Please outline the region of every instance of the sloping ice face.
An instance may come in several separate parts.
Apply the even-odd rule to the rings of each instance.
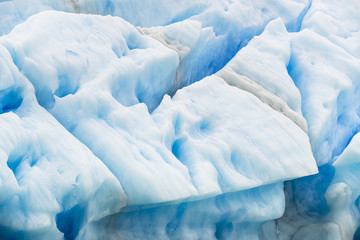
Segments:
[[[0,122],[0,238],[6,239],[280,239],[358,239],[359,196],[357,167],[359,111],[357,102],[360,74],[357,34],[360,30],[360,5],[355,1],[348,4],[341,14],[332,9],[342,3],[314,1],[187,1],[182,3],[165,1],[66,1],[55,3],[51,1],[15,1],[0,1]],[[333,18],[330,27],[322,22]],[[343,19],[349,23],[342,29]]]

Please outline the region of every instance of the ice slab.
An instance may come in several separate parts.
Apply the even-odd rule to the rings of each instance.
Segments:
[[[35,97],[35,90],[29,81],[17,70],[8,51],[0,44],[0,85],[1,108],[0,123],[1,128],[0,143],[0,233],[3,238],[36,238],[40,239],[53,238],[60,238],[69,234],[74,237],[85,222],[94,221],[117,212],[126,204],[127,198],[119,182],[101,161],[93,155],[91,151],[72,135],[48,112],[43,108],[39,106]],[[76,220],[72,217],[76,215]]]
[[[316,33],[305,28],[304,30],[294,35],[291,41],[292,46],[290,62],[288,66],[288,70],[290,75],[301,92],[302,102],[302,111],[304,116],[308,123],[309,135],[315,158],[319,166],[320,165],[333,162],[346,146],[354,134],[358,131],[359,121],[359,105],[357,100],[359,96],[360,60],[347,52],[342,48]]]

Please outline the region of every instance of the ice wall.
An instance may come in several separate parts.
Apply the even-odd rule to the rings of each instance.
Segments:
[[[14,64],[8,51],[2,45],[0,49],[1,89],[1,140],[0,153],[1,157],[0,184],[0,234],[2,239],[57,238],[73,238],[73,232],[80,228],[84,222],[95,221],[107,215],[118,212],[127,203],[127,198],[119,182],[103,163],[77,139],[73,136],[48,112],[37,103],[32,85],[18,70]]]
[[[272,227],[275,237],[281,239],[358,239],[359,213],[359,194],[357,188],[357,179],[358,171],[355,163],[359,124],[358,107],[359,61],[357,36],[360,30],[359,17],[360,5],[356,0],[343,5],[339,2],[333,1],[312,1],[311,7],[305,16],[300,33],[294,34],[291,60],[288,69],[290,75],[299,89],[302,96],[302,111],[308,123],[310,140],[315,158],[320,166],[318,175],[302,178],[285,184],[287,208],[283,217],[263,228],[268,230]],[[339,7],[344,11],[338,11]]]

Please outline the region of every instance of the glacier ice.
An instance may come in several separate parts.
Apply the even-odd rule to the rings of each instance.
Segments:
[[[0,65],[2,79],[1,94],[2,98],[1,131],[1,141],[0,202],[0,230],[2,238],[59,238],[64,235],[58,229],[59,222],[65,222],[70,226],[64,226],[62,230],[66,235],[70,227],[81,226],[81,221],[93,221],[117,212],[126,204],[126,196],[119,182],[99,159],[77,139],[72,136],[54,117],[37,103],[32,85],[18,70],[12,61],[9,53],[2,45],[0,49],[1,59]],[[71,215],[64,215],[65,211],[81,218],[78,223],[72,223]]]
[[[262,101],[268,104],[277,111],[281,112],[292,120],[307,133],[307,124],[301,113],[301,97],[299,92],[289,75],[286,67],[289,63],[290,57],[290,37],[286,30],[282,20],[278,18],[267,25],[263,33],[259,37],[255,37],[247,46],[240,50],[228,64],[216,74],[221,77],[231,85],[238,87],[251,93],[256,96]],[[262,72],[257,70],[262,68]]]
[[[252,37],[261,33],[266,24],[271,20],[281,16],[290,32],[300,28],[301,20],[310,3],[310,0],[301,0],[291,1],[275,0],[270,2],[262,1],[249,2],[244,0],[234,1],[228,1],[218,0],[214,1],[204,0],[175,2],[166,0],[158,1],[151,0],[139,1],[126,1],[108,0],[104,1],[80,0],[57,1],[41,0],[32,7],[33,2],[21,0],[14,0],[2,4],[1,13],[4,23],[0,24],[0,35],[7,34],[15,26],[38,12],[51,9],[68,12],[85,13],[119,16],[136,26],[147,27],[155,27],[161,25],[167,25],[189,19],[200,22],[202,26],[200,37],[194,49],[190,54],[191,58],[183,64],[188,71],[182,76],[183,86],[190,84],[214,73],[222,68],[226,62],[230,60],[241,47],[245,46]],[[141,15],[137,9],[142,9]],[[183,34],[180,30],[179,35]]]
[[[356,134],[343,152],[332,166],[326,165],[319,168],[320,174],[313,176],[310,182],[309,179],[295,180],[290,191],[288,191],[292,194],[290,202],[286,205],[295,205],[280,222],[280,232],[283,232],[281,238],[289,238],[292,234],[294,239],[313,239],[314,237],[318,239],[357,239],[356,234],[359,223],[359,198],[360,194],[359,183],[359,145],[360,135]],[[308,199],[304,196],[311,193],[312,199]]]
[[[138,239],[249,239],[257,239],[258,231],[262,223],[269,219],[277,218],[282,215],[284,208],[284,196],[282,183],[267,185],[252,189],[223,194],[215,197],[202,200],[155,207],[146,206],[135,211],[125,212],[121,212],[100,222],[95,222],[88,226],[84,227],[79,236],[84,239],[92,238],[92,236],[97,236],[100,238],[105,238]],[[110,232],[102,233],[96,229],[102,229],[110,223],[117,224]]]
[[[177,53],[151,38],[140,34],[135,27],[120,18],[70,14],[59,12],[50,12],[46,11],[28,19],[24,24],[18,26],[8,35],[3,37],[0,43],[7,48],[20,71],[29,79],[36,89],[37,98],[40,105],[48,109],[53,107],[56,98],[62,98],[68,95],[72,95],[82,88],[82,85],[92,81],[89,87],[93,89],[110,88],[113,96],[126,107],[144,101],[151,110],[160,102],[163,95],[174,91],[175,85],[175,74],[179,59]],[[51,33],[53,29],[58,29],[55,33]],[[83,34],[75,34],[80,30]],[[44,41],[38,42],[39,37]]]
[[[359,144],[360,3],[356,0],[346,2],[317,0],[230,1],[226,0],[168,1],[88,0],[51,1],[4,0],[0,4],[0,239],[350,239],[360,239]]]
[[[358,91],[360,71],[360,61],[341,48],[321,36],[309,30],[305,29],[295,36],[292,41],[293,46],[293,53],[288,67],[289,73],[300,90],[302,97],[302,106],[303,114],[308,123],[310,140],[313,146],[314,155],[319,165],[334,161],[344,148],[358,128],[359,121],[357,113],[359,106],[356,101],[359,95]]]
[[[358,5],[358,1],[350,1],[343,5],[341,2],[335,1],[324,1],[314,0],[310,9],[303,21],[302,28],[307,28],[325,37],[330,41],[338,45],[346,51],[358,58],[360,57],[360,44],[359,37],[360,17],[358,13],[359,8]],[[344,11],[337,11],[340,7]]]

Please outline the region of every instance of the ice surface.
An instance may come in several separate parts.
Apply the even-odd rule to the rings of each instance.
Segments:
[[[273,231],[273,235],[280,239],[358,239],[359,212],[358,173],[356,162],[359,123],[358,106],[359,72],[358,43],[356,36],[360,29],[359,20],[359,2],[351,1],[344,6],[334,1],[312,1],[311,7],[304,17],[301,32],[292,34],[291,43],[291,55],[289,64],[287,68],[291,77],[300,91],[302,99],[302,111],[308,123],[310,140],[315,158],[319,166],[319,175],[298,179],[285,184],[286,198],[286,208],[285,215],[275,222],[276,227],[271,230],[268,225],[264,230]],[[344,11],[337,11],[340,7]]]
[[[359,239],[359,141],[360,19],[360,2],[353,0],[347,2],[315,0],[230,1],[226,0],[172,1],[63,0],[57,1],[0,0],[0,239],[89,239],[93,238],[136,239]]]
[[[350,1],[344,4],[338,1],[333,1],[313,0],[309,11],[303,21],[302,28],[307,28],[325,37],[332,42],[340,46],[349,53],[358,58],[360,57],[360,17],[359,13],[360,9],[359,1]],[[338,11],[338,9],[342,9],[342,11]]]
[[[241,74],[251,79],[256,83],[261,85],[266,89],[286,102],[293,110],[299,112],[301,115],[301,102],[300,93],[294,84],[287,72],[286,67],[290,59],[290,38],[281,19],[280,18],[269,23],[262,34],[258,37],[256,37],[231,60],[227,65],[229,67],[238,74]]]
[[[222,79],[212,76],[179,91],[172,99],[165,97],[163,101],[153,114],[157,124],[163,128],[165,144],[181,162],[187,166],[191,177],[199,192],[210,193],[215,190],[221,189],[226,191],[244,188],[245,185],[254,186],[269,183],[296,175],[306,175],[316,172],[316,166],[312,165],[312,155],[308,146],[306,134],[290,120],[260,101],[251,94],[233,87],[229,87]],[[265,140],[265,136],[273,141]],[[292,139],[298,139],[294,143]],[[267,118],[266,122],[261,120]],[[276,159],[271,157],[276,155]],[[292,161],[288,161],[289,157]]]
[[[295,180],[292,184],[292,199],[296,207],[288,211],[286,217],[282,219],[280,226],[281,236],[282,239],[289,239],[292,234],[294,239],[313,239],[314,235],[318,239],[358,239],[352,236],[354,236],[359,224],[359,198],[360,194],[359,181],[360,138],[360,134],[356,134],[343,152],[331,167],[327,166],[319,168],[320,173],[313,177],[307,177],[301,180]],[[304,196],[311,196],[310,200]],[[293,203],[288,203],[288,205],[292,205]]]
[[[70,132],[84,143],[104,162],[120,181],[128,196],[129,205],[165,202],[195,196],[210,195],[252,187],[309,174],[316,172],[307,136],[296,125],[250,95],[224,84],[220,78],[212,77],[177,93],[171,102],[167,96],[154,115],[155,123],[143,104],[135,105],[140,100],[150,99],[145,102],[149,107],[156,106],[156,99],[170,91],[174,91],[174,83],[178,57],[176,53],[153,39],[142,35],[135,29],[119,18],[101,17],[95,22],[86,15],[79,15],[57,12],[44,12],[31,18],[2,39],[1,43],[9,49],[17,66],[34,85],[38,102],[57,118]],[[45,40],[46,29],[51,29],[59,25],[63,26],[56,34]],[[76,28],[84,32],[81,36],[93,36],[82,39],[74,34]],[[257,126],[256,121],[269,118],[261,127]],[[165,29],[165,35],[173,27],[181,28],[183,26],[171,26]],[[45,39],[39,44],[34,40],[39,37]],[[263,164],[253,164],[251,159],[256,159]],[[195,103],[189,106],[186,102],[191,99]],[[159,86],[173,85],[162,90]],[[202,155],[203,159],[190,161],[186,159],[197,159]],[[229,136],[233,144],[227,145]],[[186,152],[188,156],[182,157],[182,152]],[[132,83],[128,78],[132,79],[139,82]],[[134,105],[130,109],[123,105]],[[147,160],[152,160],[153,164],[148,164]],[[143,183],[138,187],[136,181]],[[215,151],[216,144],[221,146]],[[233,119],[239,119],[235,125]],[[229,135],[228,131],[233,132],[233,136]],[[71,64],[76,61],[81,64]],[[106,63],[112,63],[109,68]],[[60,46],[59,39],[63,40]]]
[[[49,10],[72,11],[73,9],[72,5],[72,1],[63,0],[59,1],[43,0],[0,0],[0,16],[1,14],[0,23],[0,36],[9,33],[16,25],[21,23],[29,17],[42,11]]]
[[[288,70],[290,75],[301,92],[303,114],[308,124],[310,140],[313,148],[314,155],[319,165],[333,162],[335,158],[340,154],[352,137],[358,130],[359,122],[359,106],[357,99],[359,98],[360,60],[351,55],[343,49],[321,36],[309,30],[305,29],[293,37],[291,42],[292,46],[291,60],[288,66]]]
[[[258,229],[265,220],[277,218],[282,215],[284,208],[284,204],[283,183],[277,183],[243,191],[228,193],[204,200],[157,207],[139,209],[136,211],[126,212],[122,212],[103,220],[105,221],[90,224],[80,232],[79,236],[84,239],[92,238],[94,235],[98,238],[106,238],[110,236],[114,238],[131,239],[241,239],[258,239]],[[116,224],[113,231],[104,234],[97,230],[103,228],[111,222]]]
[[[7,145],[2,146],[8,169],[1,175],[6,183],[2,185],[8,192],[2,196],[4,216],[14,216],[9,218],[4,218],[1,231],[5,237],[17,237],[21,236],[39,238],[60,238],[62,233],[66,239],[84,236],[103,224],[104,217],[114,214],[122,208],[134,214],[137,208],[151,204],[151,208],[161,209],[163,204],[173,204],[172,209],[184,201],[189,203],[189,214],[196,212],[202,201],[208,201],[211,208],[216,209],[211,201],[226,198],[220,194],[238,195],[230,193],[242,190],[279,182],[265,191],[269,197],[259,201],[270,209],[273,201],[278,202],[275,212],[256,217],[255,213],[247,216],[254,221],[253,225],[246,226],[246,220],[221,219],[222,213],[209,223],[211,235],[241,234],[223,227],[237,223],[243,231],[256,235],[261,222],[278,217],[282,214],[284,208],[281,191],[282,181],[316,173],[317,169],[306,133],[287,117],[272,108],[250,93],[228,85],[219,77],[211,76],[176,92],[177,88],[188,83],[180,82],[190,69],[183,66],[197,60],[190,54],[195,51],[203,33],[207,34],[209,28],[202,28],[200,22],[192,20],[156,28],[138,29],[118,17],[107,17],[49,11],[45,11],[33,16],[0,39],[0,45],[3,52],[3,84],[2,105],[3,117],[12,116],[16,118],[4,123],[4,143],[8,142],[13,131],[20,135],[11,141],[22,148],[13,150]],[[18,195],[16,189],[21,183],[29,192],[23,200],[14,200]],[[32,206],[38,203],[38,198],[45,202],[39,207]],[[176,93],[172,99],[165,94]],[[177,37],[178,30],[184,34]],[[248,192],[258,194],[255,189]],[[26,204],[20,209],[19,204]],[[165,214],[159,210],[158,215]]]
[[[0,35],[6,34],[15,26],[38,12],[50,9],[72,12],[119,16],[123,18],[136,26],[145,27],[155,27],[161,25],[167,25],[188,19],[195,20],[201,23],[203,28],[198,43],[183,66],[187,71],[181,75],[181,87],[197,81],[218,71],[235,55],[240,48],[246,45],[248,41],[256,35],[260,34],[268,22],[280,16],[289,30],[294,31],[300,28],[301,20],[310,2],[309,0],[292,1],[288,0],[258,1],[236,1],[218,0],[214,1],[204,0],[188,0],[180,2],[163,0],[159,1],[150,0],[132,1],[102,0],[98,1],[88,0],[80,0],[57,1],[41,0],[32,7],[32,1],[14,0],[9,2],[0,3],[3,9],[2,16],[4,23],[0,24]],[[179,36],[184,31],[179,31]]]
[[[298,125],[307,133],[307,125],[301,113],[301,98],[299,90],[295,86],[286,69],[290,59],[290,38],[281,19],[279,18],[269,23],[262,34],[258,37],[255,37],[246,47],[239,51],[235,57],[222,69],[216,75],[222,77],[231,85],[236,86],[253,94],[276,110],[286,115]]]
[[[111,94],[121,103],[126,106],[132,105],[144,101],[150,109],[156,107],[165,93],[169,93],[175,91],[175,75],[179,60],[177,53],[151,38],[140,34],[135,27],[119,18],[109,17],[93,16],[82,14],[71,14],[53,11],[40,13],[14,29],[11,34],[2,38],[1,43],[9,50],[16,65],[32,83],[36,89],[37,97],[40,104],[48,110],[55,104],[55,98],[62,98],[70,94],[74,94],[85,85],[95,90],[109,89]],[[54,33],[53,29],[58,29]]]
[[[332,209],[327,217],[338,224],[342,231],[343,239],[351,238],[354,235],[359,223],[359,204],[360,188],[358,183],[360,178],[359,174],[360,166],[360,135],[359,133],[354,136],[349,144],[334,164],[336,171],[334,178],[332,181],[330,186],[325,195],[328,203]]]
[[[118,211],[126,204],[126,196],[119,182],[100,160],[95,157],[93,153],[67,131],[43,108],[38,105],[34,93],[34,89],[28,80],[21,74],[13,63],[9,53],[4,47],[0,46],[1,91],[2,111],[0,118],[1,133],[0,148],[1,161],[0,174],[0,234],[4,239],[33,238],[60,238],[64,235],[73,234],[80,229],[84,222],[93,221]],[[71,215],[76,215],[78,219],[73,219]]]

